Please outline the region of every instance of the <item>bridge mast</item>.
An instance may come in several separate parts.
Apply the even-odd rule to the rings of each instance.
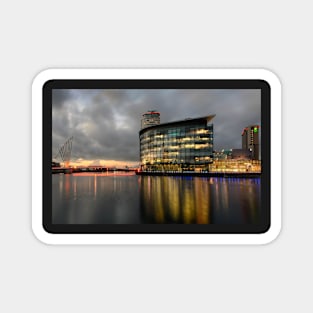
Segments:
[[[70,162],[71,156],[72,146],[73,136],[72,136],[62,145],[58,152],[57,157],[59,154],[63,162],[63,167],[67,168],[70,166]]]

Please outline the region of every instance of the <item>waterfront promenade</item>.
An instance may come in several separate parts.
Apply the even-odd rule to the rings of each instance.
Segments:
[[[137,171],[136,173],[137,175],[150,176],[181,176],[185,177],[185,176],[206,177],[215,177],[236,178],[257,178],[261,176],[261,172],[200,172],[186,171],[182,172],[176,171],[162,172],[154,171],[156,172]]]
[[[138,175],[147,176],[179,176],[186,177],[184,176],[207,177],[214,177],[237,178],[257,178],[261,176],[261,172],[248,172],[250,171],[242,172],[223,171],[215,172],[209,172],[205,171],[201,172],[189,171],[141,171],[135,168],[117,168],[97,167],[75,168],[66,168],[59,167],[55,168],[52,168],[52,174],[63,174],[86,173],[102,173],[109,172],[107,173],[124,172],[134,172]]]

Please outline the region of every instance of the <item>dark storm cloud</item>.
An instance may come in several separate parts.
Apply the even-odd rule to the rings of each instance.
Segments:
[[[218,149],[241,148],[241,132],[244,127],[253,124],[260,124],[260,90],[255,90],[54,90],[53,95],[53,157],[57,152],[59,147],[70,137],[74,136],[72,155],[74,159],[82,158],[92,160],[102,160],[100,159],[139,162],[139,136],[141,114],[149,110],[158,110],[161,115],[161,123],[214,114],[214,148]]]
[[[67,101],[71,99],[73,91],[66,89],[58,89],[57,91],[53,91],[53,109],[56,110],[60,109]]]

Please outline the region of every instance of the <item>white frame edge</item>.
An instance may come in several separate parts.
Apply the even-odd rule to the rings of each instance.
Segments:
[[[47,244],[95,244],[124,245],[128,244],[151,245],[174,245],[233,244],[266,244],[272,242],[279,235],[281,228],[281,104],[281,85],[277,76],[269,70],[263,69],[48,69],[41,72],[34,78],[32,86],[32,229],[37,239]],[[50,79],[183,79],[259,79],[264,80],[271,86],[271,226],[267,232],[260,234],[52,234],[45,231],[42,225],[42,120],[42,87]]]

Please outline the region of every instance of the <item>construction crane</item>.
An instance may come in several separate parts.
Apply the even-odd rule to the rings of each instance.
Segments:
[[[70,164],[71,155],[72,147],[73,136],[66,140],[66,141],[60,148],[55,158],[56,159],[57,159],[59,155],[60,157],[63,162],[63,166],[64,168],[68,168]]]

